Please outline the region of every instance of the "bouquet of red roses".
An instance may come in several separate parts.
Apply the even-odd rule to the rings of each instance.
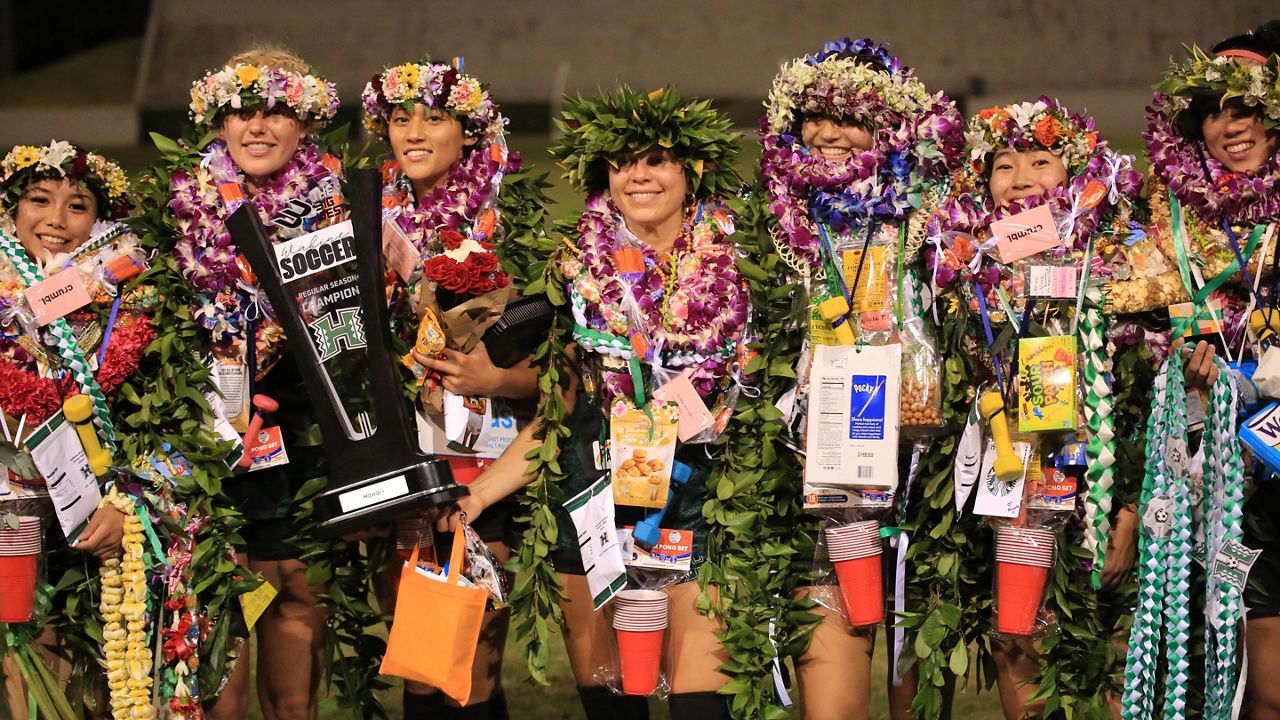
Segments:
[[[422,355],[441,356],[444,348],[468,353],[489,328],[500,319],[507,305],[517,294],[508,277],[500,268],[492,239],[497,217],[490,210],[481,216],[471,237],[452,229],[445,229],[429,242],[429,258],[423,263],[423,282],[419,282],[413,303],[420,320],[414,349]],[[438,414],[443,411],[443,389],[437,379],[408,354],[402,359],[419,377],[424,403],[430,413]]]

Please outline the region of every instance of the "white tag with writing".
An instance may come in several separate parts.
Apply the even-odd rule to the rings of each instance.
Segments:
[[[62,531],[69,540],[74,540],[86,522],[94,513],[102,496],[97,480],[88,463],[86,453],[74,428],[60,410],[43,423],[24,441],[38,470],[45,479],[49,496]]]
[[[606,475],[565,503],[575,528],[583,566],[595,609],[599,609],[615,594],[626,587],[626,571],[615,525],[615,509],[610,478]]]

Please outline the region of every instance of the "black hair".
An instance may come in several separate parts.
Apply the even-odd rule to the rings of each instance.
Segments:
[[[1177,115],[1176,130],[1184,137],[1193,141],[1203,140],[1202,125],[1205,118],[1222,111],[1223,107],[1230,107],[1261,116],[1263,108],[1247,107],[1237,99],[1223,104],[1221,93],[1199,92],[1190,95],[1190,107]],[[1230,50],[1243,50],[1256,53],[1265,57],[1280,53],[1280,20],[1273,20],[1262,24],[1247,33],[1236,35],[1220,41],[1211,48],[1211,55]]]

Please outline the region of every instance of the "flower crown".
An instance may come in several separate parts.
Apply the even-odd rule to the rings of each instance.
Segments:
[[[290,107],[301,121],[315,120],[323,123],[333,118],[339,105],[336,86],[313,74],[301,74],[265,65],[240,64],[209,71],[204,77],[193,84],[191,91],[190,117],[198,125],[213,125],[225,111],[264,105],[267,110],[273,109],[279,101]]]
[[[366,127],[381,138],[387,138],[389,116],[396,107],[411,109],[414,102],[420,102],[431,108],[443,109],[461,122],[466,135],[480,138],[488,143],[502,133],[505,121],[483,85],[473,77],[463,73],[449,63],[434,63],[428,57],[418,61],[390,67],[367,83],[362,94]]]
[[[683,164],[690,189],[696,198],[734,193],[742,182],[732,163],[740,152],[738,144],[740,134],[731,132],[732,122],[729,117],[715,110],[709,100],[685,99],[676,88],[665,87],[644,95],[619,82],[614,89],[591,98],[565,98],[563,113],[555,122],[565,136],[548,150],[565,172],[565,176],[579,192],[590,193],[608,186],[607,168],[616,163],[618,154],[626,152],[643,152],[656,148],[666,148]]]
[[[1070,176],[1078,175],[1098,149],[1098,138],[1092,118],[1072,114],[1055,100],[1042,96],[1036,101],[983,109],[970,120],[965,135],[970,161],[968,171],[972,185],[986,184],[990,163],[997,151],[1008,148],[1020,151],[1033,150],[1045,150],[1060,156]]]
[[[790,132],[800,115],[817,115],[858,120],[875,128],[893,126],[903,118],[928,110],[937,101],[901,62],[884,47],[868,39],[854,40],[847,39],[826,43],[822,52],[796,60],[784,66],[775,79],[766,102],[768,132],[778,134]]]
[[[0,210],[10,214],[15,213],[18,201],[31,183],[44,179],[68,179],[81,184],[94,193],[98,201],[98,217],[113,219],[126,215],[129,208],[128,196],[129,186],[127,176],[117,164],[97,154],[86,152],[64,141],[51,141],[49,145],[42,147],[23,145],[14,146],[0,163]]]
[[[1262,63],[1241,63],[1231,54],[1212,56],[1193,44],[1186,48],[1191,57],[1186,63],[1172,67],[1154,89],[1165,96],[1167,103],[1161,108],[1171,122],[1191,105],[1192,97],[1196,95],[1220,96],[1222,103],[1237,97],[1246,107],[1262,109],[1264,126],[1269,130],[1280,126],[1280,55],[1273,54]]]

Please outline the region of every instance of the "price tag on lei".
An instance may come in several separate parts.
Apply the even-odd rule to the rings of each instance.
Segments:
[[[1234,540],[1227,540],[1214,558],[1210,571],[1211,577],[1219,581],[1224,582],[1239,590],[1243,590],[1247,582],[1252,567],[1261,553],[1261,549],[1252,549]]]

